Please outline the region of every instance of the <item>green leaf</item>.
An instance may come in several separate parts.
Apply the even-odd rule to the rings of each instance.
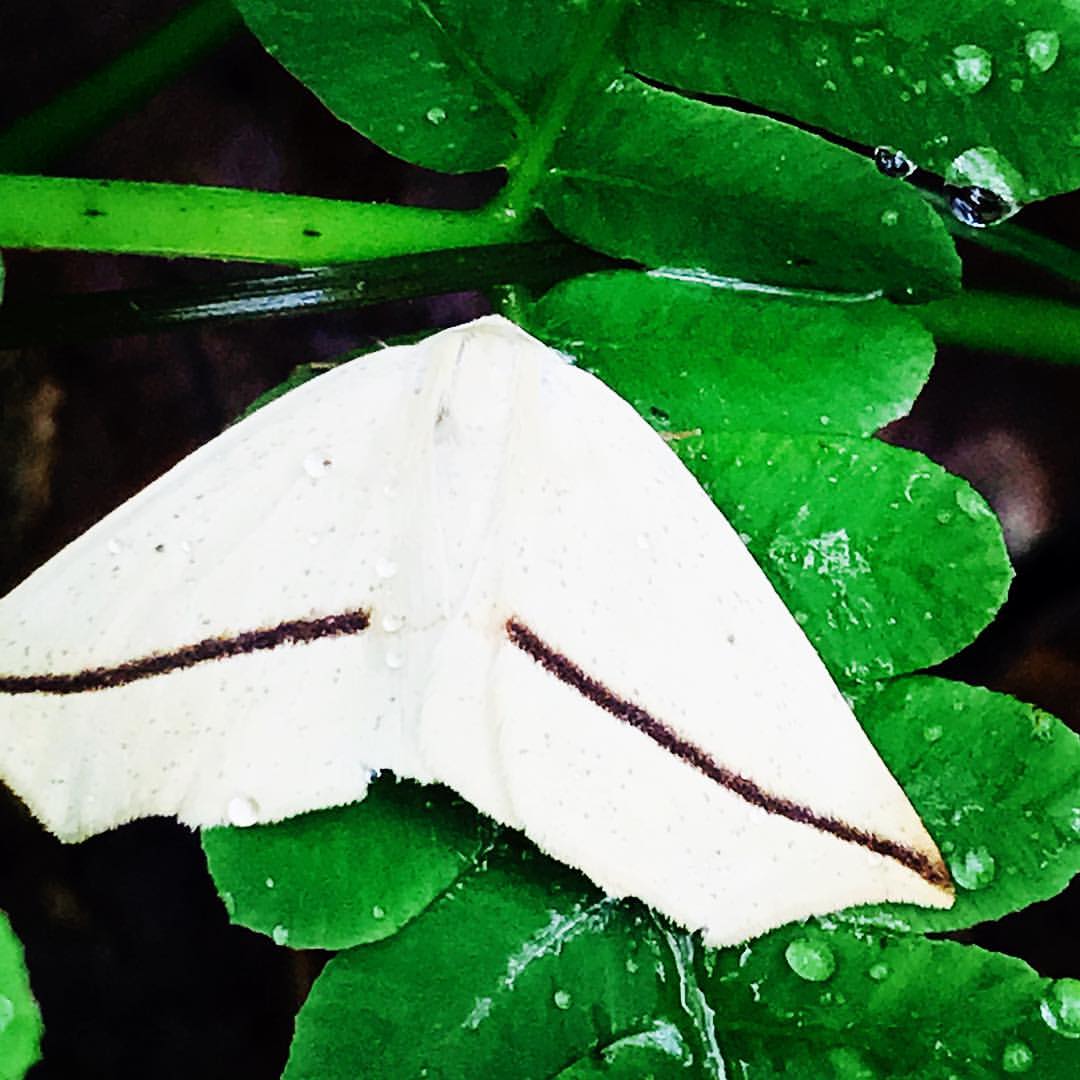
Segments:
[[[458,798],[441,786],[426,787],[386,777],[374,782],[362,803],[305,814],[274,825],[203,830],[202,840],[211,873],[233,921],[272,936],[277,943],[299,948],[338,948],[378,940],[396,932],[450,886],[491,840],[491,826]]]
[[[998,159],[1001,179],[1013,178],[1018,201],[1069,191],[1080,184],[1075,88],[1080,77],[1080,9],[1070,0],[989,0],[959,4],[928,0],[743,0],[646,0],[628,13],[624,48],[631,71],[688,90],[727,95],[872,147],[883,143],[901,149],[920,166],[946,176],[954,159],[976,147]]]
[[[39,1059],[42,1024],[38,1007],[32,995],[24,962],[22,946],[15,935],[6,916],[0,912],[0,1076],[5,1080],[18,1080]]]
[[[326,0],[236,0],[240,13],[272,54],[321,98],[336,115],[395,155],[427,167],[450,172],[481,170],[507,163],[532,136],[534,121],[552,84],[575,58],[574,40],[581,28],[587,28],[599,4],[594,0],[517,0],[509,11],[505,0],[442,0],[365,0],[361,3]]]
[[[429,167],[455,172],[506,164],[510,177],[500,210],[525,218],[540,205],[560,229],[600,251],[653,265],[703,268],[715,274],[856,293],[879,289],[895,296],[925,298],[956,289],[959,265],[951,240],[938,217],[911,188],[886,181],[865,158],[784,123],[678,97],[623,74],[613,56],[612,25],[631,6],[623,0],[520,0],[509,6],[489,0],[429,0],[411,5],[392,0],[350,5],[329,0],[240,0],[241,11],[268,48],[343,118],[393,153]]]
[[[582,276],[550,290],[528,313],[527,328],[557,348],[575,356],[579,365],[600,377],[660,431],[677,432],[698,428],[707,433],[744,429],[783,432],[836,432],[868,435],[886,423],[905,414],[928,377],[934,354],[933,341],[914,316],[884,301],[837,302],[803,296],[739,290],[627,271]]]
[[[678,1011],[678,987],[656,977],[667,961],[666,946],[637,907],[632,917],[618,902],[602,898],[578,876],[515,844],[492,856],[485,869],[460,880],[426,912],[391,940],[338,954],[320,976],[300,1013],[285,1080],[423,1076],[444,1078],[506,1076],[519,1078],[552,1076],[595,1047],[652,1028],[654,1019]]]
[[[896,904],[853,908],[835,917],[856,926],[875,925],[894,930],[934,932],[962,928],[998,917],[1059,893],[1080,869],[1080,738],[1054,717],[1002,694],[938,678],[911,677],[864,689],[856,703],[857,716],[883,759],[901,782],[919,815],[939,845],[957,885],[956,905],[946,911]]]
[[[1080,1074],[1080,1042],[1052,1030],[1039,1014],[1044,1000],[1053,1005],[1059,994],[1075,993],[1080,1014],[1080,983],[1055,986],[1016,959],[949,942],[820,928],[813,925],[784,927],[744,947],[706,956],[705,989],[720,1022],[719,1042],[729,1060],[747,1063],[740,1075],[754,1078],[805,1077],[817,1080],[896,1080],[1001,1079],[1004,1061],[1030,1061],[1033,1077],[1062,1078]]]
[[[325,968],[301,1011],[285,1079],[419,1076],[456,1080],[493,1076],[573,1078],[715,1077],[928,1078],[999,1076],[1004,1064],[1033,1063],[1041,1076],[1071,1076],[1080,1066],[1080,1028],[1073,1011],[1080,1002],[1080,982],[1043,980],[1020,961],[958,944],[815,923],[785,927],[743,946],[716,952],[700,949],[689,935],[671,931],[633,904],[601,899],[576,877],[511,842],[475,873],[465,876],[395,938],[340,954]]]
[[[1012,573],[997,519],[970,486],[920,454],[869,440],[744,433],[679,439],[672,444],[743,539],[836,678],[843,682],[871,681],[909,672],[941,661],[971,641],[990,620],[1003,601]]]
[[[956,288],[959,263],[943,224],[912,188],[886,180],[865,158],[778,121],[690,100],[656,89],[628,76],[613,80],[599,100],[590,100],[557,146],[542,205],[557,226],[572,237],[614,256],[634,259],[649,265],[700,268],[729,277],[859,294],[877,288],[890,295],[924,298]]]

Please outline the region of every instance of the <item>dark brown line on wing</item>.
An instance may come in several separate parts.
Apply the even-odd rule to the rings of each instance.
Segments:
[[[554,676],[600,708],[645,734],[662,748],[752,805],[893,859],[910,869],[932,885],[952,891],[952,881],[945,866],[916,850],[833,817],[817,813],[811,808],[766,791],[753,781],[717,763],[708,753],[680,736],[641,707],[622,699],[540,638],[536,633],[517,619],[511,618],[505,624],[507,635],[513,644]]]
[[[63,695],[119,687],[139,680],[193,667],[203,663],[273,649],[286,644],[304,644],[327,638],[359,633],[368,628],[371,620],[367,611],[357,610],[309,619],[289,620],[270,627],[243,632],[231,637],[212,637],[168,652],[153,654],[110,667],[101,667],[70,673],[21,676],[0,675],[0,693],[14,694],[43,693]]]

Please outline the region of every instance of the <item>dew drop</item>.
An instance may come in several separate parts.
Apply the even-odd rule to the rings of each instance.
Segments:
[[[991,54],[986,50],[974,44],[962,44],[954,47],[951,53],[947,69],[942,75],[942,81],[949,90],[956,94],[969,95],[979,92],[988,84],[992,77],[993,67]]]
[[[378,920],[385,918],[386,913],[384,908],[379,905],[374,905],[371,909],[371,915],[373,919]]]
[[[832,952],[827,945],[803,937],[791,942],[787,947],[784,954],[787,964],[796,975],[805,980],[815,982],[823,982],[830,978],[835,970],[835,959]]]
[[[963,151],[952,160],[945,170],[946,193],[953,215],[970,226],[979,227],[996,224],[1015,213],[1019,209],[1021,198],[1027,194],[1027,185],[1022,175],[1008,159],[992,146],[973,146]]]
[[[1025,37],[1024,48],[1033,70],[1039,73],[1047,72],[1055,63],[1060,51],[1060,37],[1056,31],[1032,31]]]
[[[393,670],[398,670],[403,666],[405,661],[404,654],[397,650],[389,650],[385,655],[385,662],[387,667]]]
[[[1047,1025],[1055,1032],[1067,1038],[1074,1039],[1080,1038],[1080,980],[1072,978],[1061,978],[1052,983],[1040,1004],[1040,1014]]]
[[[305,457],[302,464],[302,468],[306,475],[312,479],[318,479],[327,474],[333,462],[325,452],[312,452]]]
[[[387,558],[381,558],[376,562],[375,569],[377,576],[383,579],[389,579],[395,576],[398,571],[398,566],[396,562]]]
[[[1040,741],[1049,741],[1053,736],[1053,728],[1054,720],[1050,714],[1037,710],[1033,712],[1031,724],[1031,737]]]
[[[570,1008],[572,1001],[571,995],[566,991],[561,989],[554,992],[553,999],[555,1006],[561,1010],[565,1010]]]
[[[1015,207],[989,189],[974,186],[963,188],[946,188],[950,210],[955,218],[964,224],[974,228],[982,228],[1000,223],[1015,213]]]
[[[940,725],[929,725],[923,729],[923,737],[926,742],[930,743],[934,743],[940,740],[943,735],[943,727]]]
[[[895,210],[890,209],[882,212],[880,219],[881,223],[886,226],[893,226],[897,224],[899,220],[899,213]]]
[[[889,976],[890,972],[888,965],[882,962],[877,962],[868,969],[868,974],[871,979],[878,982],[884,981]]]
[[[226,818],[230,824],[237,827],[248,827],[254,825],[258,819],[259,809],[257,802],[248,796],[235,796],[227,803]]]
[[[438,125],[445,121],[447,115],[445,109],[439,106],[434,106],[427,111],[425,115],[427,120],[434,125]]]
[[[960,510],[973,519],[986,517],[989,513],[986,505],[975,490],[966,486],[956,491],[955,501]]]
[[[275,888],[275,880],[271,877],[267,877],[265,880],[265,884],[266,888],[271,889]]]
[[[626,971],[631,974],[635,974],[639,970],[638,963],[632,957],[628,957],[625,962]]]
[[[383,630],[388,633],[395,633],[401,629],[404,624],[404,617],[399,615],[389,613],[383,615],[380,621],[380,624]]]
[[[283,946],[288,942],[289,936],[289,930],[281,924],[277,924],[273,928],[271,932],[272,939],[276,945]]]
[[[912,174],[916,168],[915,164],[900,150],[887,146],[877,146],[873,152],[873,161],[879,172],[886,176],[903,179]]]
[[[996,861],[985,847],[981,846],[949,859],[949,868],[953,878],[960,887],[970,891],[981,889],[992,882],[996,873]]]
[[[1004,1072],[1013,1074],[1026,1072],[1030,1070],[1034,1061],[1034,1055],[1030,1047],[1021,1041],[1012,1041],[1005,1046],[1002,1055],[1002,1068]]]

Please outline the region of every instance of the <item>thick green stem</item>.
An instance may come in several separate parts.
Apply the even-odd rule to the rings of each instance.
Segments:
[[[519,221],[488,212],[444,211],[384,204],[371,204],[213,187],[21,176],[0,176],[0,248],[54,249],[212,258],[310,266],[362,261],[418,252],[526,241],[548,233],[542,223]]]
[[[0,133],[0,171],[25,172],[43,169],[52,161],[82,144],[225,41],[242,24],[230,0],[199,0],[162,28],[100,70]]]
[[[611,75],[600,61],[603,52],[620,21],[629,0],[605,0],[592,19],[583,27],[574,45],[574,59],[554,84],[551,93],[539,112],[525,152],[519,160],[508,164],[510,180],[499,201],[504,213],[513,216],[522,214],[531,209],[535,189],[542,180],[552,151],[582,91],[590,81]]]
[[[920,318],[939,343],[971,349],[997,352],[1057,363],[1080,363],[1080,308],[1059,301],[1027,296],[973,291],[908,309]]]
[[[12,308],[0,307],[0,349],[32,347],[135,333],[152,333],[177,327],[323,314],[330,311],[353,310],[390,300],[496,287],[508,281],[525,282],[530,289],[544,290],[563,278],[622,265],[557,236],[549,240],[399,256],[365,263],[176,288],[106,291],[60,296],[25,297]]]

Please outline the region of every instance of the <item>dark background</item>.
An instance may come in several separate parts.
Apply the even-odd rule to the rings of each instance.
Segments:
[[[69,848],[51,839],[0,789],[0,902],[25,945],[31,980],[46,1022],[45,1059],[31,1074],[34,1080],[63,1077],[277,1077],[285,1061],[293,1017],[325,957],[278,948],[259,935],[229,925],[212,887],[196,836],[173,823],[146,820]],[[463,321],[486,310],[482,296],[462,294],[341,314],[201,330],[191,329],[0,354],[0,594],[80,532],[218,431],[259,393],[282,379],[296,363],[335,356],[411,330]],[[1008,604],[991,628],[942,672],[1037,703],[1080,729],[1080,371],[992,353],[942,349],[934,373],[911,414],[883,433],[889,441],[921,450],[980,489],[1001,517],[1018,572]],[[481,205],[499,182],[498,176],[444,177],[401,164],[334,119],[242,30],[225,46],[49,171],[58,175],[219,184],[332,197],[460,207]],[[118,0],[102,6],[61,0],[8,0],[0,14],[0,128],[115,57],[184,6],[167,0]],[[213,282],[243,269],[187,260],[17,252],[6,254],[8,306],[49,294]],[[960,937],[1024,958],[1046,976],[1080,973],[1076,884],[1062,896]],[[962,243],[968,286],[1069,296],[1061,280]],[[1015,221],[1074,244],[1078,200],[1066,196],[1025,209]]]

